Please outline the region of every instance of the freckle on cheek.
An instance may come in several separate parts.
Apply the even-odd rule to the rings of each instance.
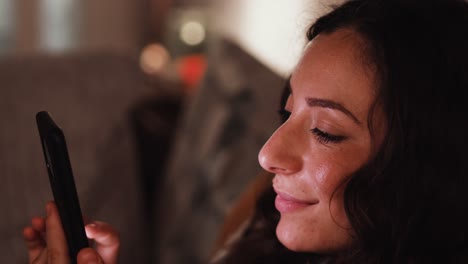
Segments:
[[[321,184],[325,184],[324,183],[326,180],[328,172],[328,169],[324,167],[319,167],[316,171],[316,179],[317,183]]]

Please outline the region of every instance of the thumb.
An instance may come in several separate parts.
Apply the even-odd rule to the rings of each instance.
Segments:
[[[91,248],[85,248],[79,251],[77,258],[77,263],[80,264],[104,264],[104,262],[97,252]]]
[[[118,232],[110,225],[106,223],[98,221],[95,221],[90,224],[88,224],[85,228],[87,236],[95,241],[95,247],[98,254],[102,257],[106,264],[116,264],[118,259],[118,253],[120,245],[120,241]]]

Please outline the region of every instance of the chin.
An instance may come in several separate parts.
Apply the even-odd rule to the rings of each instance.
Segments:
[[[311,224],[304,224],[293,223],[282,218],[281,217],[276,229],[276,235],[280,243],[288,249],[295,252],[306,252],[320,254],[332,254],[344,250],[349,247],[352,243],[350,234],[345,230],[338,227],[334,231],[336,232],[322,233],[318,230],[315,230]]]
[[[307,244],[305,240],[304,234],[300,228],[295,225],[291,225],[284,220],[280,220],[276,229],[276,235],[280,243],[287,248],[292,251],[297,252],[315,252],[313,244],[308,241],[307,240]],[[311,237],[307,237],[310,239]]]

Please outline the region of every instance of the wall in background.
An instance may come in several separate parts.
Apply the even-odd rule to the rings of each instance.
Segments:
[[[0,53],[26,54],[46,51],[51,52],[94,50],[112,50],[138,53],[148,43],[167,40],[167,31],[175,31],[169,24],[178,10],[194,8],[205,12],[207,18],[206,25],[208,30],[216,35],[227,37],[237,43],[271,69],[284,76],[291,71],[302,51],[305,41],[305,30],[316,17],[324,12],[332,4],[343,0],[323,0],[319,1],[301,0],[168,0],[10,0],[0,0]]]
[[[34,53],[46,51],[51,52],[104,49],[111,50],[137,51],[142,47],[151,31],[159,31],[150,20],[152,2],[160,4],[171,0],[101,0],[97,1],[93,0],[0,0],[0,6],[7,6],[11,11],[8,19],[12,33],[9,37],[10,48],[6,51],[13,54]],[[1,28],[5,23],[3,17],[0,23],[0,36],[5,31]]]
[[[290,72],[296,63],[304,46],[305,40],[305,30],[315,18],[328,10],[331,4],[340,2],[343,0],[324,0],[320,1],[300,0],[277,0],[273,1],[267,0],[240,0],[232,1],[226,0],[222,1],[216,0],[212,0],[213,10],[213,15],[215,30],[224,34],[242,46],[266,65],[278,73],[284,76]]]
[[[15,27],[13,18],[12,14],[14,11],[14,6],[12,0],[0,0],[0,54],[3,53],[8,52],[12,45],[12,35],[14,32],[14,27]]]

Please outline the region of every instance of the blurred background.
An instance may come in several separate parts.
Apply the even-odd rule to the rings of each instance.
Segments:
[[[160,43],[170,50],[173,57],[193,53],[203,53],[210,41],[210,37],[220,34],[233,39],[276,72],[286,74],[294,65],[303,43],[303,28],[328,5],[323,2],[300,0],[291,1],[281,0],[271,3],[265,0],[246,1],[218,0],[106,0],[99,1],[84,0],[0,0],[0,51],[2,55],[34,54],[41,53],[63,53],[102,50],[139,54],[146,45],[153,43]]]
[[[295,65],[305,43],[305,31],[315,18],[325,12],[337,1],[282,0],[88,0],[0,0],[0,113],[3,123],[0,133],[0,176],[2,180],[0,210],[5,214],[0,221],[0,263],[24,263],[27,259],[20,232],[32,216],[42,215],[45,202],[52,199],[34,119],[35,112],[47,110],[62,128],[66,136],[82,209],[91,218],[109,222],[120,231],[122,242],[121,263],[205,263],[210,256],[224,218],[245,188],[262,171],[256,161],[258,151],[279,123],[277,112],[284,81]]]

